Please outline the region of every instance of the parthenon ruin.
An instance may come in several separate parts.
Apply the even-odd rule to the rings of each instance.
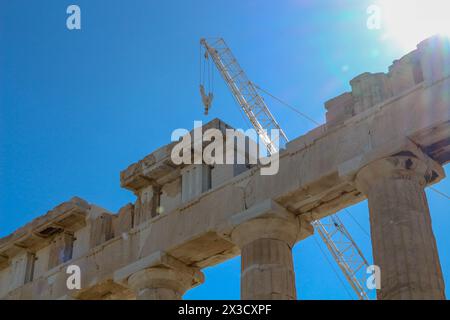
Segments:
[[[296,299],[295,273],[293,267],[292,246],[314,233],[310,222],[324,217],[368,198],[374,263],[381,268],[381,289],[377,291],[377,299],[445,299],[444,283],[424,188],[445,178],[443,165],[450,161],[450,42],[448,38],[433,37],[419,44],[416,50],[395,61],[387,73],[365,73],[350,81],[352,90],[326,102],[326,123],[290,142],[279,154],[279,173],[271,176],[260,175],[260,165],[174,165],[170,156],[174,143],[162,147],[122,171],[120,175],[121,186],[137,195],[135,203],[124,205],[118,212],[114,213],[76,197],[57,206],[0,241],[0,299],[180,299],[187,290],[206,281],[202,269],[222,262],[240,254],[242,258],[241,277],[241,299]],[[68,265],[80,266],[81,274],[81,289],[71,289],[67,287]],[[203,127],[225,130],[228,125],[217,119]]]

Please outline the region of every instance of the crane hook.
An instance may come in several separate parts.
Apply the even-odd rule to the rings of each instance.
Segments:
[[[205,92],[204,86],[201,84],[200,85],[200,93],[202,98],[202,102],[205,108],[204,114],[207,115],[212,103],[213,98],[213,94],[211,92],[207,95]]]

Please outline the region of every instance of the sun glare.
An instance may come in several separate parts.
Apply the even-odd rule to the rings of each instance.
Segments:
[[[382,28],[384,32],[383,39],[393,41],[403,49],[408,50],[414,49],[417,44],[423,40],[435,34],[450,36],[450,0],[379,0],[378,5],[380,6],[382,14]]]

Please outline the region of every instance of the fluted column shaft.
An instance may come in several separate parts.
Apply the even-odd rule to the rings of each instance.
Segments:
[[[445,299],[443,278],[434,235],[432,229],[430,214],[424,188],[432,173],[428,164],[418,158],[407,156],[397,156],[378,160],[362,169],[357,176],[357,186],[368,196],[374,264],[380,267],[381,275],[381,289],[377,291],[377,299]]]
[[[258,300],[291,300],[296,299],[295,275],[294,271],[292,253],[292,247],[296,240],[299,230],[298,223],[294,216],[291,219],[273,218],[263,218],[251,220],[241,225],[234,230],[232,234],[232,238],[238,245],[241,249],[241,299]]]

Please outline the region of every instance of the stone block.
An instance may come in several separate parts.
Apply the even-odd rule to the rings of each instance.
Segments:
[[[352,94],[354,98],[355,102],[355,114],[360,113],[392,97],[392,89],[390,85],[389,79],[387,75],[383,73],[363,73],[350,81],[352,88]]]
[[[354,110],[354,100],[352,95],[349,91],[343,94],[330,100],[325,103],[325,107],[327,111],[326,116],[327,125],[332,125],[340,123],[353,116]]]
[[[150,185],[138,191],[138,197],[135,203],[134,216],[134,227],[135,227],[150,219],[155,214],[153,213],[154,207],[154,187]]]
[[[50,249],[48,261],[48,270],[49,270],[71,259],[72,259],[73,249],[74,236],[70,233],[62,232],[54,237],[50,245]]]
[[[423,81],[423,76],[418,56],[417,51],[413,51],[399,60],[394,61],[393,65],[389,69],[389,78],[393,96],[396,96],[412,88],[417,84]]]
[[[204,192],[211,188],[211,167],[202,163],[201,165],[190,165],[182,169],[182,202],[186,202],[198,196]]]
[[[21,286],[25,283],[26,273],[27,269],[28,255],[25,251],[23,253],[16,256],[12,259],[11,263],[11,267],[9,277],[10,281],[9,285],[9,289],[12,290]]]
[[[36,252],[36,259],[34,269],[34,278],[38,278],[44,274],[48,271],[48,265],[50,250],[50,246],[47,246],[43,248]]]
[[[424,41],[419,44],[418,48],[420,56],[420,61],[423,72],[424,81],[428,86],[438,81],[450,76],[450,37],[435,36]]]
[[[113,238],[114,236],[112,222],[113,224],[113,215],[107,213],[103,213],[91,222],[90,243],[90,247],[92,248],[101,244]]]
[[[181,203],[181,178],[178,178],[175,180],[167,183],[163,185],[161,189],[160,202],[159,208],[157,210],[159,214],[168,213],[176,209]]]
[[[123,235],[121,234],[127,233],[133,228],[134,212],[134,205],[130,204],[127,204],[119,210],[118,214],[116,219],[114,219],[114,234],[118,236]]]

